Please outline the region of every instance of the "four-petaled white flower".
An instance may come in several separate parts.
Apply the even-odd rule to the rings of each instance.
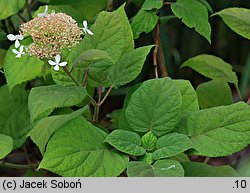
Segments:
[[[20,44],[19,40],[23,40],[23,36],[19,34],[19,35],[8,34],[7,37],[10,41],[15,41],[15,48],[17,48],[21,45]]]
[[[46,4],[45,9],[43,13],[38,13],[37,16],[41,18],[43,18],[47,16],[48,14],[48,6]]]
[[[83,30],[85,34],[94,35],[88,28],[88,24],[86,20],[84,20],[83,23],[83,28],[79,28]]]
[[[12,51],[15,55],[16,53],[16,58],[22,58],[20,57],[26,53],[23,51],[24,47],[22,44],[19,48],[19,51],[15,49],[12,49]]]
[[[48,63],[52,66],[54,66],[54,70],[59,71],[59,68],[60,66],[63,67],[67,65],[67,62],[60,62],[61,58],[61,57],[59,54],[55,56],[55,61],[49,60]]]

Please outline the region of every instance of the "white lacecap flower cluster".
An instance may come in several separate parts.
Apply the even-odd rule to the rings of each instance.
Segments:
[[[12,49],[12,51],[15,55],[16,53],[16,58],[20,58],[25,54],[24,47],[25,49],[24,45],[21,45],[19,41],[22,41],[24,38],[22,34],[15,35],[13,34],[8,34],[7,37],[10,41],[15,41],[15,48],[17,49]],[[48,61],[49,64],[54,67],[54,70],[59,71],[59,67],[63,67],[67,65],[67,62],[59,62],[61,61],[61,57],[60,54],[57,54],[55,57],[55,61],[49,60]],[[85,34],[94,35],[92,31],[88,28],[88,24],[86,20],[84,20],[83,23],[83,28],[81,28]],[[46,5],[43,13],[39,13],[37,14],[38,18],[46,18],[48,15],[48,6]],[[27,47],[26,50],[27,52]],[[20,50],[17,50],[18,49]]]
[[[20,34],[18,35],[8,34],[7,37],[10,41],[15,41],[15,47],[16,49],[13,49],[12,50],[13,53],[16,54],[16,58],[21,58],[22,55],[26,53],[24,51],[24,46],[20,44],[19,40],[20,41],[24,39],[22,35]],[[19,47],[19,51],[17,50],[15,50],[18,49]]]

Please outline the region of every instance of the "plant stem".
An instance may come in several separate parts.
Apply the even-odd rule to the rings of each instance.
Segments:
[[[163,77],[167,77],[168,75],[168,71],[167,71],[165,59],[161,44],[160,33],[160,22],[159,20],[155,29],[155,33],[154,40],[156,45],[153,54],[153,59],[155,70],[155,77],[158,78],[158,65],[159,67],[161,72],[161,76]]]
[[[14,169],[30,169],[35,168],[38,166],[36,164],[26,165],[17,164],[6,162],[2,160],[1,162],[0,160],[0,166],[6,167]]]
[[[102,89],[102,86],[99,86],[98,91],[98,105],[101,101]]]
[[[99,114],[100,108],[105,101],[109,95],[112,89],[112,87],[109,88],[102,100],[101,99],[102,88],[101,85],[98,89],[98,101],[97,106],[94,106],[94,110],[93,121],[96,122],[97,122],[99,118]]]
[[[168,6],[174,3],[172,2],[163,2],[165,3],[163,4]]]
[[[37,0],[30,0],[30,4],[29,2],[30,6],[30,8],[32,8],[37,4]]]
[[[25,23],[27,22],[25,18],[19,13],[17,14],[20,19]]]
[[[160,20],[161,24],[165,24],[172,19],[178,19],[178,17],[174,15],[167,15],[169,16],[164,16],[160,17]]]
[[[19,153],[12,153],[8,155],[8,158],[19,157],[25,157],[25,153],[21,152]]]
[[[104,97],[101,101],[102,102],[98,103],[98,106],[101,106],[105,101],[109,95],[112,90],[112,85],[108,90]]]
[[[207,164],[210,160],[210,157],[206,157],[204,161],[202,162],[205,163]]]
[[[102,91],[102,86],[99,86],[98,91],[98,103],[99,105],[101,101]],[[99,118],[100,106],[100,105],[97,106],[96,120],[97,122]]]
[[[238,86],[236,86],[236,90],[240,99],[240,101],[243,101],[243,99]]]
[[[32,165],[32,162],[30,161],[28,151],[26,145],[24,145],[23,148],[25,154],[25,158],[28,164],[31,165]]]
[[[93,120],[94,124],[95,123],[98,121],[96,120],[97,114],[97,108],[99,107],[94,107]]]
[[[247,104],[250,105],[250,96],[248,100],[247,99]]]
[[[88,68],[87,67],[85,75],[83,80],[82,87],[85,87],[86,83],[89,73],[90,69]]]
[[[26,5],[25,5],[27,9],[28,14],[30,21],[32,19],[31,8],[30,10],[29,0],[26,0]]]
[[[68,70],[66,66],[64,66],[62,67],[66,74],[79,86],[81,86],[79,84],[74,78]]]
[[[153,62],[154,66],[155,78],[158,78],[158,69],[157,56],[159,47],[160,37],[159,22],[158,22],[156,27],[155,28],[155,39],[154,37],[155,41],[155,45],[156,43],[153,53]]]
[[[14,25],[11,19],[11,17],[8,18],[9,25],[12,30],[12,31],[14,34],[16,30]]]
[[[166,65],[166,63],[164,55],[161,44],[161,42],[159,42],[159,49],[158,47],[159,51],[158,57],[160,70],[161,72],[161,76],[164,77],[168,77],[168,73]]]
[[[107,3],[107,9],[108,11],[112,11],[113,9],[113,0],[108,0]]]
[[[125,9],[126,11],[129,5],[132,1],[133,0],[127,0],[126,2]]]
[[[4,30],[6,34],[10,34],[9,33],[6,23],[6,20],[3,20],[1,21],[3,29]]]
[[[91,104],[95,107],[99,106],[98,105],[94,99],[87,93],[88,98],[89,97]]]
[[[74,69],[74,65],[70,70],[69,72],[72,73]]]

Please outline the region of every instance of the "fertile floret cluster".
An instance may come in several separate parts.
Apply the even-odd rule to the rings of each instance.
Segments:
[[[79,28],[75,20],[70,16],[66,14],[62,13],[54,13],[48,14],[48,7],[46,4],[44,13],[38,13],[37,17],[26,23],[22,24],[20,30],[20,34],[16,35],[12,34],[8,34],[7,37],[10,41],[15,41],[15,48],[17,49],[12,49],[12,53],[16,54],[15,58],[20,58],[28,52],[32,56],[34,56],[40,59],[50,59],[54,58],[56,61],[48,60],[49,64],[54,67],[54,70],[58,71],[60,67],[65,67],[67,64],[67,62],[61,62],[61,58],[60,54],[62,49],[66,48],[70,49],[72,47],[77,45],[82,38],[81,37],[82,33],[90,35],[94,35],[92,31],[88,27],[87,21],[83,21],[83,28]],[[21,45],[19,41],[23,40],[25,36],[31,36],[33,42],[28,47]]]
[[[31,56],[35,56],[41,59],[46,58],[52,58],[59,54],[63,48],[70,48],[77,45],[81,39],[82,32],[78,26],[75,20],[70,16],[66,14],[62,13],[52,13],[47,15],[44,17],[39,17],[21,25],[21,34],[24,36],[29,35],[33,38],[33,43],[29,45],[28,50]]]

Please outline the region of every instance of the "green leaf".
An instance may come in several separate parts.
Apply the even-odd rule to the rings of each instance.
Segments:
[[[84,88],[77,86],[66,87],[58,85],[50,85],[48,86],[42,86],[33,88],[29,94],[28,105],[31,117],[31,122],[35,122],[34,121],[47,116],[56,108],[69,107],[76,105],[82,102],[86,96],[87,94],[86,90]]]
[[[38,0],[38,2],[45,3],[45,4],[49,4],[50,2],[50,0]]]
[[[177,133],[173,133],[166,135],[159,138],[156,144],[157,150],[153,153],[152,158],[155,160],[166,158],[178,155],[178,154],[182,153],[187,150],[193,148],[193,146],[191,140],[185,135]]]
[[[94,34],[94,36],[85,36],[84,38],[76,47],[72,48],[72,51],[66,54],[66,58],[65,59],[68,63],[71,68],[75,61],[79,56],[82,53],[87,50],[96,49],[106,51],[108,55],[112,58],[112,62],[106,60],[97,62],[92,65],[93,70],[90,70],[88,81],[91,81],[92,86],[101,85],[106,87],[110,86],[106,81],[109,69],[120,59],[122,55],[133,50],[134,46],[133,36],[131,28],[128,19],[124,10],[124,5],[120,7],[120,8],[113,12],[108,12],[104,11],[99,14],[94,24],[90,29]],[[59,84],[68,85],[75,84],[66,76],[65,72],[61,71],[57,72],[53,71],[52,73],[54,81]],[[85,74],[85,68],[75,68],[72,74],[79,83],[80,85],[83,80],[83,74]]]
[[[129,163],[127,167],[127,173],[129,177],[183,177],[184,175],[184,171],[180,163],[176,161],[167,159],[163,160],[159,160],[157,161],[152,165],[151,165],[145,162],[136,162],[134,161]]]
[[[95,177],[108,177],[117,176],[121,174],[126,168],[128,161],[128,157],[113,150],[109,150],[107,145],[103,142],[107,135],[107,134],[91,124],[85,120],[81,118],[76,118],[57,130],[48,143],[46,151],[43,159],[39,167],[41,169],[45,169],[60,175],[67,177],[86,177],[90,176]]]
[[[104,11],[100,13],[94,24],[91,28],[91,30],[94,34],[94,36],[86,36],[83,40],[78,46],[79,47],[83,46],[82,51],[93,49],[103,50],[107,52],[112,58],[114,62],[118,61],[124,53],[132,51],[134,47],[134,44],[132,32],[128,19],[124,10],[124,5],[113,12],[108,12]]]
[[[123,110],[124,109],[116,109],[118,110],[113,110],[111,113],[106,115],[106,117],[110,118],[111,119],[110,121],[112,124],[112,128],[117,129],[119,128],[119,125],[121,114]]]
[[[249,31],[250,25],[250,9],[242,8],[226,8],[228,9],[223,9],[223,10],[214,14],[215,15],[219,15],[223,20],[233,31],[242,36],[250,40],[250,35]]]
[[[138,39],[141,33],[146,32],[144,33],[148,33],[151,32],[156,25],[158,21],[159,17],[157,16],[157,12],[156,10],[146,11],[141,9],[134,17],[132,20],[131,26],[133,31],[134,37],[134,39]]]
[[[127,166],[127,173],[128,177],[154,177],[155,175],[153,168],[153,166],[145,162],[141,161],[142,162],[138,161],[131,161],[133,162],[129,162]]]
[[[14,0],[8,1],[4,0],[0,0],[0,20],[2,20],[8,18],[10,16],[15,14],[24,7],[25,3],[25,0]]]
[[[119,61],[114,65],[110,71],[109,76],[110,81],[112,82],[112,86],[114,87],[118,87],[130,82],[136,78],[140,73],[147,56],[150,51],[152,47],[153,46],[145,46],[136,49],[128,53],[123,55]]]
[[[196,91],[198,96],[200,108],[203,109],[219,106],[225,105],[229,105],[233,103],[232,94],[232,93],[228,84],[223,80],[211,80],[211,81],[204,83],[203,83],[198,86]]]
[[[7,51],[3,49],[0,48],[0,69],[2,69],[4,64],[4,59]]]
[[[207,9],[204,5],[199,2],[195,0],[178,0],[170,6],[173,12],[178,18],[182,19],[182,22],[190,28],[195,28],[195,29],[198,33],[204,37],[211,43],[211,28],[210,24],[208,20],[208,14]]]
[[[88,67],[86,69],[88,68],[89,70],[89,74],[87,80],[87,82],[90,86],[95,87],[99,87],[100,85],[104,87],[110,87],[111,85],[111,84],[108,79],[108,76],[110,72],[112,67],[115,64],[111,61],[109,60],[102,60],[104,61],[96,62],[92,64]]]
[[[209,55],[203,54],[205,55],[200,55],[192,58],[188,60],[182,64],[181,68],[186,66],[190,67],[194,70],[207,77],[213,79],[219,79],[224,80],[230,83],[234,83],[236,87],[238,84],[238,80],[235,72],[233,72],[232,67],[231,65],[225,62],[220,58],[215,56]]]
[[[16,149],[23,145],[26,139],[26,134],[29,130],[30,129],[29,124],[29,115],[27,101],[28,94],[27,93],[24,89],[18,86],[13,89],[12,95],[10,95],[6,84],[0,88],[0,133],[6,135],[7,135],[13,138],[13,143],[14,149]]]
[[[126,94],[124,101],[123,107],[126,109],[133,94],[142,84],[143,83],[139,83],[135,85],[134,85],[130,88]]]
[[[120,151],[135,156],[140,156],[145,154],[146,152],[146,151],[143,147],[139,147],[141,146],[141,139],[139,135],[133,132],[121,130],[116,130],[114,131],[106,137],[105,141]]]
[[[170,78],[162,78],[160,79],[154,79],[146,81],[133,93],[126,110],[126,117],[130,125],[134,131],[141,132],[145,132],[152,131],[153,135],[160,136],[170,132],[175,126],[178,122],[181,116],[179,115],[182,103],[181,100],[181,96],[180,92],[173,82]]]
[[[142,145],[146,150],[151,151],[155,149],[157,140],[157,137],[153,135],[151,131],[149,131],[149,132],[145,134],[142,138]]]
[[[160,17],[160,21],[161,25],[166,24],[173,19],[178,19],[178,17],[174,15],[169,15],[171,16],[162,16]]]
[[[146,10],[159,9],[163,6],[163,0],[145,0],[145,1],[142,7],[143,10]]]
[[[141,86],[141,83],[137,84],[131,87],[126,94],[126,97],[125,97],[122,111],[120,115],[119,122],[119,129],[131,131],[133,131],[133,130],[129,124],[128,122],[125,114],[127,106],[133,93]]]
[[[15,58],[16,54],[12,53],[12,49],[15,49],[13,44],[7,52],[5,57],[4,64],[4,68],[5,76],[7,80],[7,84],[10,91],[14,88],[14,86],[18,85],[25,82],[29,81],[37,77],[42,76],[42,68],[44,64],[44,62],[34,57],[30,56],[27,54],[24,55],[20,58]],[[28,45],[30,42],[29,38],[21,42],[22,45]]]
[[[213,157],[223,156],[227,156],[240,150],[247,146],[250,142],[250,107],[246,103],[241,102],[227,106],[223,106],[206,109],[195,112],[186,117],[182,120],[180,125],[179,132],[190,136],[196,150],[194,153],[198,155]]]
[[[133,131],[133,130],[127,120],[125,113],[126,112],[125,109],[123,109],[120,115],[119,120],[118,126],[120,126],[118,128],[122,130]]]
[[[75,61],[75,65],[79,66],[83,64],[81,63],[85,64],[83,63],[87,61],[89,62],[93,62],[101,60],[108,59],[112,61],[112,59],[106,51],[102,50],[94,49],[90,49],[92,50],[87,50],[82,53],[81,54]]]
[[[248,89],[249,85],[248,84],[250,81],[250,52],[247,57],[247,59],[244,65],[244,71],[241,77],[241,80],[239,81],[240,83],[240,92],[243,98],[243,99],[247,99],[246,98],[248,94]]]
[[[140,161],[147,162],[145,163],[152,164],[154,161],[152,157],[152,153],[146,153],[146,154],[142,156],[139,160]]]
[[[182,105],[181,112],[181,116],[183,116],[183,117],[191,113],[192,112],[199,110],[198,98],[194,89],[190,82],[191,81],[185,80],[173,80],[173,81],[179,89],[181,93],[182,99]]]
[[[160,160],[156,161],[153,165],[155,173],[157,177],[183,177],[184,175],[184,170],[179,162],[175,161],[176,160],[165,159],[164,160]]]
[[[213,10],[209,3],[205,0],[196,0],[198,1],[205,6],[210,13],[213,13]]]
[[[81,22],[84,20],[93,20],[99,12],[105,9],[106,9],[107,3],[107,1],[105,0],[83,0],[85,1],[79,0],[70,1],[66,0],[51,0],[50,3],[51,4],[57,6],[63,6],[72,7],[71,9],[65,10],[65,13],[67,13],[70,15],[74,16],[74,18],[80,22]]]
[[[79,68],[83,68],[86,74],[87,70],[89,74],[88,77],[87,82],[90,86],[94,87],[98,87],[101,85],[105,87],[109,87],[110,85],[107,79],[110,69],[114,64],[113,60],[112,59],[106,51],[94,49],[89,50],[85,51],[74,61],[74,66]]]
[[[239,174],[231,167],[226,165],[224,166],[211,166],[204,163],[192,162],[185,162],[187,163],[182,163],[182,165],[185,171],[185,176],[190,177],[239,177]]]
[[[184,153],[180,153],[182,154],[179,154],[175,156],[168,158],[174,160],[175,160],[181,163],[185,162],[189,162],[190,160],[188,156]]]
[[[12,150],[13,148],[13,141],[11,137],[6,135],[0,134],[0,160],[7,156]]]
[[[35,124],[34,128],[30,131],[29,135],[32,140],[38,147],[42,155],[43,155],[45,151],[45,147],[47,143],[56,130],[58,129],[68,122],[84,113],[85,110],[86,112],[87,107],[85,107],[83,108],[71,113],[62,115],[57,115],[44,118],[40,120]]]
[[[241,177],[250,177],[250,157],[249,155],[239,161],[239,163],[237,163],[237,165],[236,169],[238,173],[239,173]]]

